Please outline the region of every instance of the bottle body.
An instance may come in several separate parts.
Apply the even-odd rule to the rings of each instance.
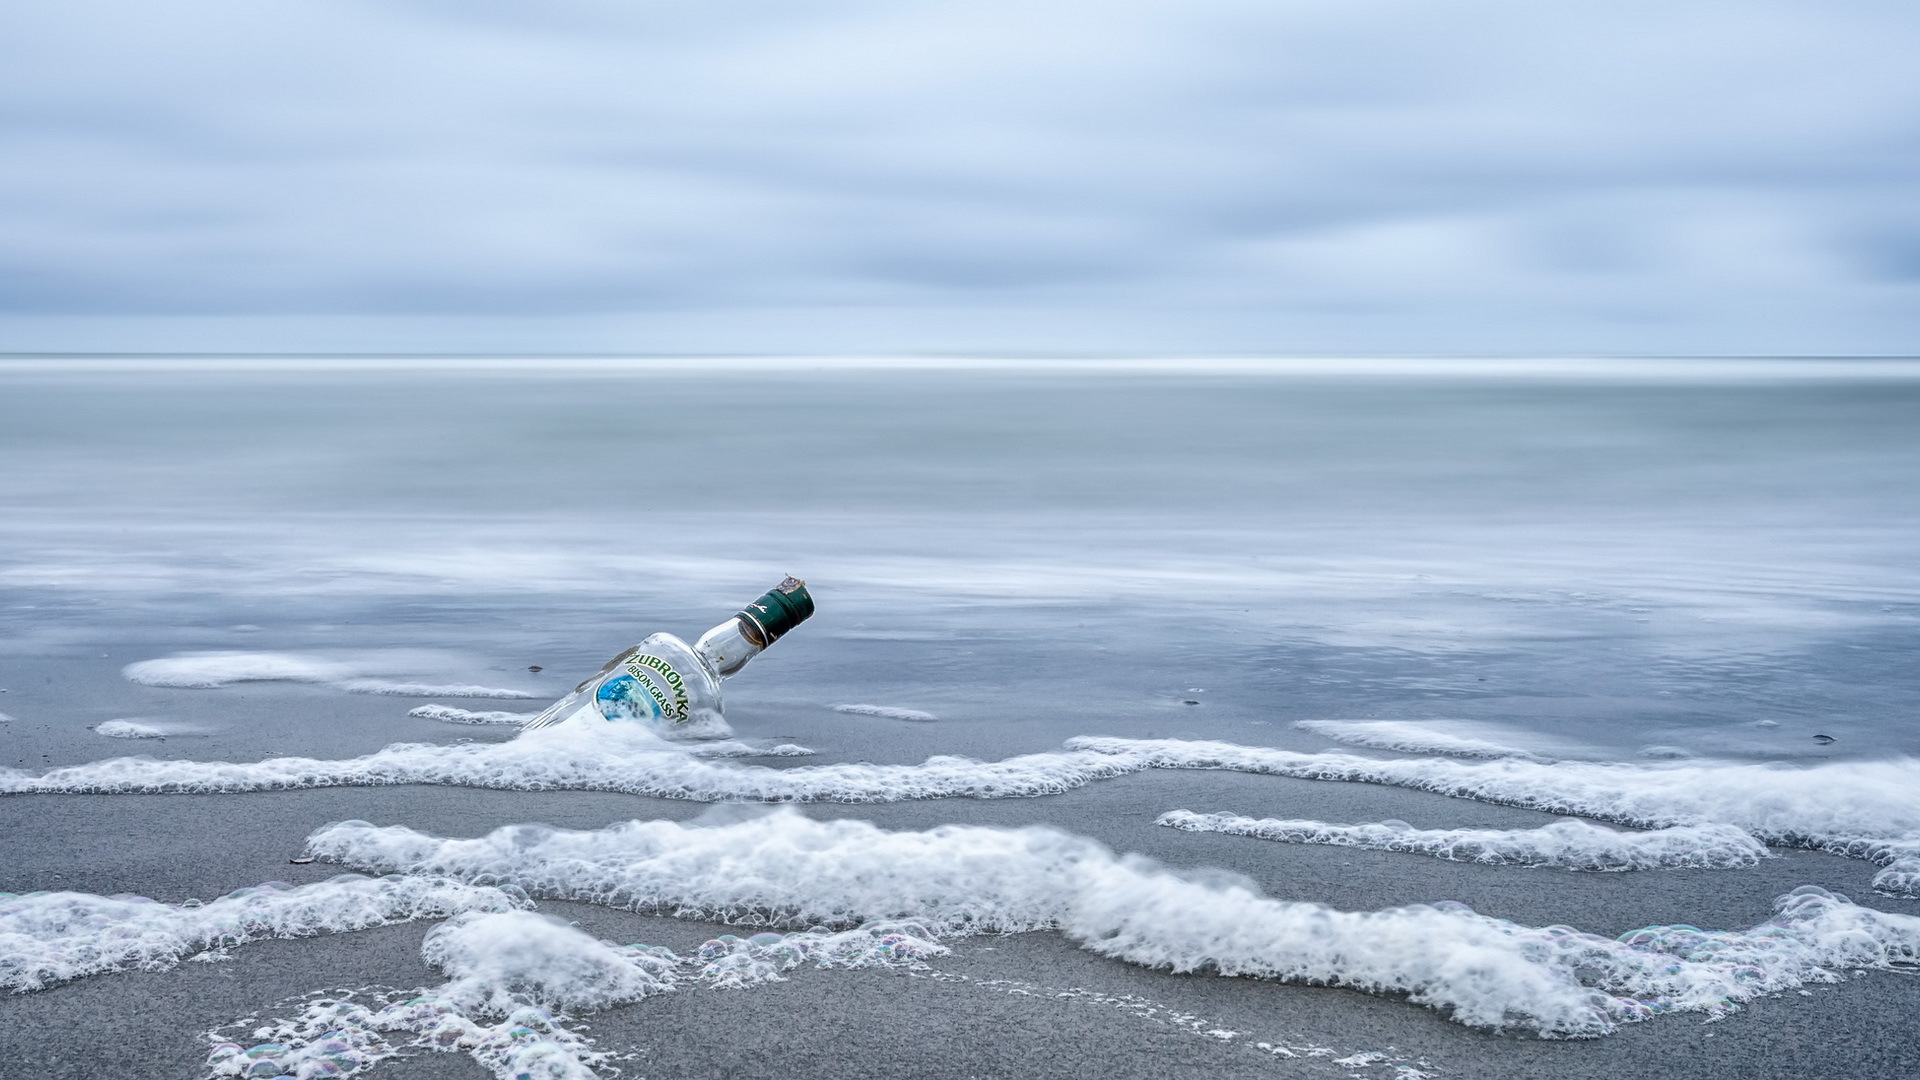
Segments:
[[[670,737],[715,737],[729,734],[723,719],[719,672],[688,644],[672,634],[655,633],[613,659],[606,666],[525,725],[529,730],[561,723],[631,723],[644,725]]]
[[[523,726],[527,731],[565,723],[581,726],[603,723],[640,724],[668,738],[717,738],[731,734],[723,716],[720,684],[795,625],[812,615],[813,605],[803,581],[790,577],[743,610],[703,635],[692,645],[669,633],[655,633],[623,653]]]

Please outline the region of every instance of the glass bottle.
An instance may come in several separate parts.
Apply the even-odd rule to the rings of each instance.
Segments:
[[[729,734],[722,716],[720,681],[736,673],[764,649],[812,614],[815,608],[803,580],[788,576],[777,586],[690,645],[672,634],[655,633],[613,659],[600,671],[522,726],[526,731],[568,722],[583,724],[607,722],[645,724],[667,737],[705,737]]]

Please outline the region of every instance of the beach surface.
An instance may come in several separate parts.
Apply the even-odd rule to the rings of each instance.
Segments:
[[[235,890],[393,871],[493,890],[617,946],[646,942],[690,959],[721,934],[811,933],[782,914],[837,900],[844,922],[916,916],[945,952],[793,968],[727,987],[689,963],[635,1001],[540,1006],[586,1043],[602,1076],[864,1076],[1850,1077],[1920,1075],[1920,900],[1885,873],[1920,831],[1920,673],[1910,663],[1920,636],[1920,383],[1899,369],[1682,378],[1100,374],[862,372],[261,370],[0,371],[0,690],[0,935],[35,892],[206,903]],[[323,1000],[399,1000],[455,978],[430,936],[500,912],[476,909],[174,950],[0,995],[0,1073],[49,1077],[238,1075],[210,1056]],[[820,613],[727,683],[727,745],[536,739],[515,725],[648,632],[694,637],[788,572],[807,577]],[[1615,939],[1647,927],[1740,932],[1731,998],[1503,949],[1489,920]],[[1534,865],[1164,827],[1174,810],[1282,821],[1496,834],[1531,851]],[[1534,980],[1653,1005],[1579,1038],[1521,1018],[1490,1026],[1462,1012]],[[1366,983],[1366,928],[1319,940],[1303,904],[1344,912],[1428,911],[1383,930],[1442,998]],[[529,863],[551,836],[613,852],[625,822],[653,822],[680,869],[597,897],[587,876],[643,861],[629,852]],[[1596,873],[1550,827],[1567,815],[1615,833],[1681,828],[1650,868]],[[1809,885],[1846,898],[1837,916],[1871,927],[1880,963],[1845,945],[1865,932],[1775,924],[1777,899]],[[392,1042],[396,1053],[343,1070],[398,1077],[498,1075],[482,1057]],[[0,948],[0,973],[80,963],[76,920]],[[1263,977],[1220,970],[1297,953],[1317,976]],[[1055,924],[1017,932],[938,921],[959,910]],[[769,836],[797,836],[791,861],[730,855]],[[489,856],[445,845],[535,823]],[[1760,856],[1711,867],[1725,835],[1747,836]],[[1698,950],[1665,955],[1704,981],[1716,960]],[[404,845],[338,824],[412,829]]]

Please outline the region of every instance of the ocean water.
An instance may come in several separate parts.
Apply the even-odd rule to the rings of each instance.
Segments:
[[[909,973],[931,987],[994,934],[1039,932],[1133,968],[1354,988],[1468,1031],[1576,1038],[1728,1014],[1760,999],[1915,963],[1920,934],[1920,374],[1910,364],[1457,365],[1351,374],[1311,367],[679,365],[12,364],[0,373],[0,845],[0,984],[31,994],[128,969],[160,970],[269,937],[323,937],[391,923],[436,923],[419,955],[446,983],[312,996],[206,1042],[204,1075],[329,1076],[397,1068],[395,1058],[458,1049],[483,1075],[612,1076],[627,1051],[579,1025],[668,995],[761,987],[814,967]],[[807,578],[820,612],[726,685],[730,738],[687,745],[631,730],[519,733],[516,725],[647,632],[700,633],[788,572]],[[423,801],[370,824],[314,809],[298,869],[236,883],[177,864],[151,879],[28,847],[52,806],[73,831],[148,796],[178,845],[208,842],[194,816],[292,791],[383,791],[397,784]],[[1250,1048],[1263,1067],[1405,1077],[1474,1072],[1360,1039],[1340,1046],[1265,1041],[1193,1021],[1194,1039]],[[539,913],[578,903],[743,928],[692,949],[608,943]],[[486,812],[450,829],[447,813],[486,790]]]

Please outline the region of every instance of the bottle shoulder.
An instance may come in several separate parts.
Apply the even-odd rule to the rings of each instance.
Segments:
[[[691,651],[691,646],[676,635],[665,632],[657,632],[649,635],[628,651],[635,654],[662,649],[678,651]]]
[[[711,683],[717,684],[720,677],[706,657],[695,647],[679,637],[670,633],[660,632],[648,636],[628,652],[627,657],[655,656],[672,662],[675,667],[702,674]]]

